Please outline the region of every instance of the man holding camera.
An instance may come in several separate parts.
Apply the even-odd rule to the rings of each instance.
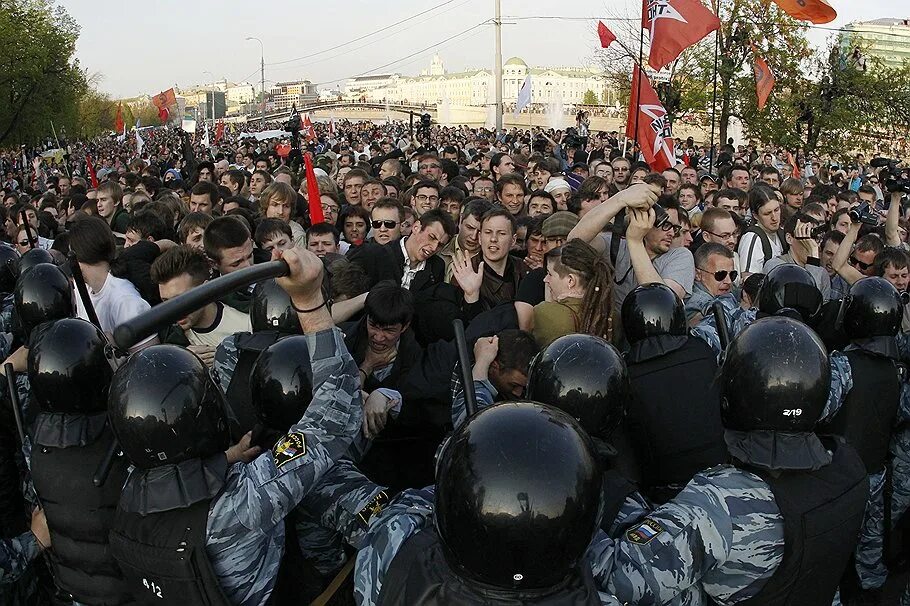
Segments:
[[[821,265],[819,244],[812,235],[813,223],[800,215],[796,214],[788,219],[784,226],[784,232],[789,252],[771,258],[763,265],[763,273],[767,274],[773,268],[783,264],[796,264],[806,269],[813,278],[823,297],[824,302],[831,298],[831,283],[829,274]]]
[[[661,207],[657,202],[664,185],[662,177],[649,184],[638,184],[628,187],[586,213],[568,235],[567,239],[580,238],[610,257],[613,262],[615,287],[613,301],[615,309],[619,310],[625,297],[639,284],[662,283],[668,285],[682,301],[692,293],[695,270],[693,256],[685,247],[671,249],[672,240],[681,228],[678,213],[678,203],[671,197],[661,197]],[[610,232],[602,233],[607,224],[623,211],[628,215],[628,225],[623,239],[622,228],[615,225]]]

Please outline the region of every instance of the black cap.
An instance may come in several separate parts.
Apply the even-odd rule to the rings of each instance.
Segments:
[[[768,315],[789,315],[798,314],[804,322],[809,322],[817,315],[823,302],[823,297],[812,276],[806,269],[795,264],[783,264],[775,267],[767,273],[758,291],[756,305],[758,311]]]
[[[442,450],[437,468],[436,524],[446,557],[455,572],[464,579],[489,587],[520,592],[542,591],[560,584],[579,566],[596,529],[602,489],[602,477],[590,440],[572,418],[559,410],[533,402],[506,402],[483,410],[460,427]]]
[[[289,295],[273,278],[257,284],[254,289],[250,309],[250,318],[253,332],[276,331],[287,334],[303,334],[297,314],[293,309]]]
[[[67,318],[42,325],[35,330],[28,354],[28,377],[33,396],[41,412],[52,413],[90,414],[106,412],[108,392],[113,372],[105,354],[106,340],[102,332],[90,322],[76,318]]]
[[[636,287],[624,300],[621,309],[621,318],[624,335],[631,345],[649,337],[663,335],[686,335],[688,329],[684,307],[682,302],[672,289],[664,284],[654,283]]]
[[[24,272],[17,281],[14,293],[14,304],[19,324],[23,331],[26,342],[34,328],[42,323],[74,316],[73,296],[69,281],[57,266],[47,263],[40,263]]]
[[[606,440],[622,420],[630,392],[630,386],[627,368],[621,356],[613,346],[603,339],[592,335],[572,334],[556,339],[532,360],[528,373],[527,398],[561,409],[574,418],[589,435]]]
[[[268,428],[284,432],[301,419],[312,399],[312,369],[310,364],[308,343],[305,337],[295,335],[282,338],[264,350],[258,357],[250,375],[251,400],[260,421]]]
[[[852,285],[849,292],[843,299],[841,313],[843,330],[850,340],[882,336],[895,337],[900,330],[903,318],[904,306],[901,295],[891,283],[880,277],[867,277],[859,280]]]
[[[109,397],[109,414],[113,429],[124,452],[137,468],[146,470],[195,458],[205,458],[227,449],[230,443],[227,415],[222,395],[202,361],[189,350],[173,345],[154,345],[133,354],[114,374]]]
[[[829,362],[824,344],[812,329],[797,320],[786,317],[767,317],[756,321],[744,329],[728,346],[720,371],[720,382],[722,393],[722,418],[725,428],[742,431],[761,430],[811,432],[825,408],[829,393],[831,379]]]

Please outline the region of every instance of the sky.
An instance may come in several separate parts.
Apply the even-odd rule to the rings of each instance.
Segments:
[[[493,65],[494,28],[491,24],[477,25],[494,17],[494,0],[347,0],[340,2],[277,0],[242,2],[235,0],[156,0],[153,4],[118,0],[57,0],[82,27],[76,54],[84,70],[101,76],[99,88],[117,98],[156,93],[176,85],[184,87],[223,79],[259,84],[260,45],[244,38],[257,37],[263,41],[266,88],[278,81],[308,79],[327,89],[352,76],[370,73],[417,74],[428,67],[433,53],[439,53],[448,72]],[[635,0],[577,0],[567,3],[550,0],[502,0],[503,28],[503,60],[519,55],[531,66],[590,65],[597,46],[594,19],[622,15],[638,17],[640,3]],[[895,14],[895,0],[827,0],[839,11],[838,19],[825,27],[839,27],[851,21],[910,16]],[[809,33],[810,42],[821,46],[833,32],[815,29]],[[394,27],[387,27],[410,17],[415,17]],[[358,42],[328,50],[362,37]],[[538,19],[543,16],[563,19]]]

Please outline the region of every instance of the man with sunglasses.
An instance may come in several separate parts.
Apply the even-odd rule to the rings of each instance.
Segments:
[[[788,219],[784,227],[785,238],[789,248],[788,252],[772,258],[765,262],[762,272],[766,274],[773,268],[783,264],[796,264],[806,269],[813,278],[823,297],[823,302],[831,299],[831,283],[829,274],[821,265],[819,244],[811,233],[815,222],[810,218],[797,214]]]
[[[713,303],[716,297],[728,294],[733,290],[738,273],[734,268],[734,253],[722,244],[710,243],[705,243],[694,252],[695,272],[695,281],[693,287],[692,294],[686,302],[685,309],[687,320],[691,326],[695,326],[707,315],[707,311]]]
[[[379,244],[386,244],[401,237],[401,224],[403,212],[403,208],[394,199],[388,198],[381,198],[373,207],[371,211],[371,217],[372,237],[375,242]]]

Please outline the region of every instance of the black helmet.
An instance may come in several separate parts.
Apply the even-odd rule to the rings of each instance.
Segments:
[[[771,269],[766,275],[758,291],[756,305],[758,311],[768,315],[790,315],[789,310],[793,310],[805,322],[809,322],[819,311],[823,302],[823,297],[811,274],[804,268],[794,264],[782,264]]]
[[[254,288],[250,310],[250,318],[253,332],[270,331],[276,331],[288,334],[303,334],[297,314],[292,307],[290,298],[286,291],[273,278],[259,283]]]
[[[74,313],[72,292],[69,281],[60,269],[52,264],[42,263],[35,266],[20,276],[15,287],[14,301],[17,317],[27,341],[32,330],[41,323],[71,317]]]
[[[309,359],[309,350],[306,337],[294,335],[280,339],[266,349],[258,356],[250,375],[251,400],[259,419],[266,427],[284,432],[301,419],[312,398],[312,372]]]
[[[102,332],[92,324],[82,319],[67,318],[43,325],[36,330],[28,354],[28,375],[32,392],[40,410],[47,413],[65,413],[88,414],[106,412],[108,393],[113,371],[105,355],[106,340]]]
[[[612,345],[603,339],[592,335],[572,334],[556,339],[532,360],[528,373],[529,378],[526,398],[561,409],[576,419],[589,435],[605,440],[621,422],[630,391],[628,372],[622,357]]]
[[[881,336],[896,336],[901,327],[904,307],[900,294],[892,284],[880,277],[866,277],[855,282],[841,304],[842,327],[849,340]]]
[[[636,343],[648,337],[663,335],[686,335],[688,329],[685,312],[682,302],[672,289],[661,282],[637,286],[624,300],[621,309],[621,317],[623,332],[629,343]]]
[[[506,402],[483,410],[460,427],[446,444],[437,465],[436,524],[446,557],[453,569],[463,578],[496,588],[526,592],[545,590],[563,582],[581,561],[597,526],[602,480],[590,440],[572,418],[561,411],[535,402]]]
[[[796,320],[786,317],[770,317],[757,320],[742,331],[729,345],[720,370],[720,379],[722,395],[722,422],[727,429],[747,431],[754,430],[772,430],[796,432],[809,432],[814,428],[826,404],[830,387],[830,369],[828,357],[823,343],[811,328]]]
[[[17,251],[7,246],[0,245],[0,293],[12,293],[15,287],[15,284],[18,273],[18,264],[20,257]]]
[[[46,250],[39,248],[34,248],[23,254],[19,261],[18,268],[18,272],[20,276],[25,274],[29,270],[39,264],[55,264],[54,257]]]
[[[195,458],[204,458],[225,450],[230,444],[228,420],[222,394],[215,384],[205,365],[196,355],[184,348],[172,345],[154,345],[133,354],[114,374],[109,395],[109,413],[113,429],[123,450],[137,468],[146,470]]]

